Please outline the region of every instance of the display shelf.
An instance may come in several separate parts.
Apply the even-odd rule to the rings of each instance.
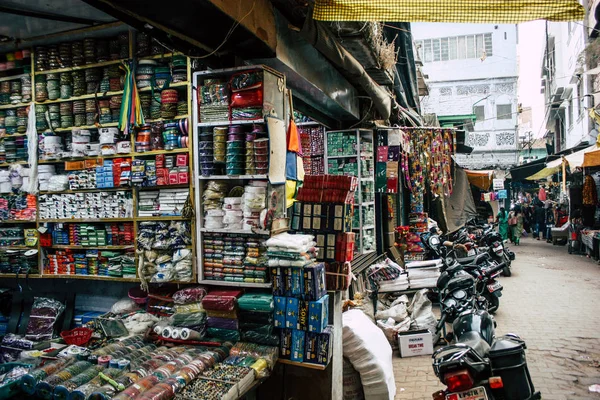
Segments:
[[[138,282],[141,280],[138,278],[126,278],[105,276],[95,275],[83,275],[71,274],[73,275],[65,274],[42,274],[40,278],[49,279],[69,279],[92,280],[106,281],[121,282]]]
[[[0,77],[0,82],[7,81],[17,80],[22,78],[31,76],[31,74],[27,73],[21,73],[23,74],[12,75],[8,76]],[[7,72],[11,70],[5,70],[1,72]],[[18,68],[11,69],[14,70],[18,69],[22,68],[22,67]]]
[[[61,98],[53,100],[36,101],[35,103],[44,105],[46,104],[50,104],[66,102],[71,102],[81,100],[110,97],[114,96],[123,95],[123,89],[118,91],[110,91],[99,93],[87,94],[79,96],[74,96],[67,99],[63,99]]]
[[[190,220],[189,218],[185,218],[181,216],[138,216],[134,218],[138,221],[169,221],[174,220],[179,221]]]
[[[190,84],[189,83],[188,81],[186,81],[182,82],[170,83],[168,87],[162,88],[153,87],[151,86],[138,89],[138,92],[143,92],[155,90],[153,91],[160,91],[165,89],[180,88],[186,87]]]
[[[169,185],[149,186],[134,186],[135,189],[142,191],[148,191],[164,189],[172,189],[189,188],[189,184],[179,184],[177,185]]]
[[[133,156],[136,157],[148,156],[164,154],[166,155],[171,154],[189,153],[190,148],[175,148],[177,149],[167,150],[156,150],[144,152],[137,152],[133,153]]]
[[[204,279],[197,281],[201,284],[211,285],[216,286],[237,287],[260,288],[271,288],[273,283],[259,283],[237,282],[228,281],[212,280]]]
[[[166,118],[146,119],[145,117],[145,123],[161,122],[168,121],[176,120],[181,119],[185,119],[189,118],[189,114],[184,114],[186,115],[177,115],[173,118]]]
[[[309,121],[307,122],[302,122],[296,123],[296,126],[300,127],[305,126],[319,126],[324,125],[320,123],[315,121]]]
[[[338,159],[351,158],[355,158],[359,156],[356,154],[352,154],[354,155],[344,155],[330,156],[326,156],[327,159]]]
[[[0,223],[5,224],[29,224],[36,223],[36,220],[0,220]]]
[[[78,193],[99,192],[105,192],[126,191],[130,191],[133,189],[130,187],[119,187],[117,188],[100,188],[80,189],[74,190],[52,191],[40,191],[40,194],[74,194]]]
[[[174,56],[183,55],[182,53],[176,52],[174,53],[166,53],[148,56],[139,57],[138,60],[159,60],[165,58],[171,58]]]
[[[92,246],[70,245],[63,245],[41,246],[47,249],[61,249],[84,250],[94,249],[101,250],[123,250],[134,249],[135,245],[133,243],[129,245],[119,245],[97,246]]]
[[[13,246],[0,246],[0,250],[37,250],[37,246],[16,245],[15,245],[11,245]]]
[[[39,219],[38,222],[41,223],[99,223],[122,222],[131,222],[135,219],[132,217],[127,218],[116,218],[94,219]]]
[[[24,137],[28,135],[25,133],[16,133],[14,134],[5,134],[2,136],[0,137],[4,139],[12,137]]]
[[[297,362],[289,360],[279,358],[277,361],[280,363],[287,365],[291,365],[299,367],[313,369],[323,371],[327,369],[327,365],[323,365],[311,363],[301,362]]]
[[[200,228],[199,227],[199,231],[205,233],[223,233],[236,234],[255,235],[259,235],[266,236],[270,235],[270,232],[266,230],[238,230],[222,229]]]
[[[22,165],[26,165],[29,163],[26,161],[13,161],[15,162],[5,163],[0,163],[0,167],[8,167],[15,164]]]
[[[19,279],[26,279],[27,277],[30,279],[40,279],[41,275],[37,273],[35,274],[30,274],[28,275],[23,273],[19,273],[18,276]],[[17,275],[15,274],[17,273],[0,273],[0,279],[5,278],[10,278],[15,279]]]
[[[56,132],[69,132],[75,129],[87,129],[85,130],[93,129],[97,129],[111,127],[116,127],[120,124],[117,122],[111,122],[109,123],[101,123],[97,124],[100,126],[94,125],[77,126],[73,126],[66,128],[58,128],[52,129]]]
[[[198,179],[203,180],[263,180],[268,179],[268,175],[219,175],[203,176],[199,175]]]
[[[0,105],[0,110],[11,109],[22,107],[27,107],[32,103],[28,102],[26,103],[20,103],[12,104]]]
[[[48,70],[38,71],[34,71],[32,75],[41,75],[58,73],[65,72],[84,70],[88,69],[108,66],[116,64],[121,64],[129,59],[119,59],[117,60],[111,60],[103,62],[92,63],[79,66],[68,67]]]
[[[200,122],[196,125],[199,127],[222,126],[236,125],[245,124],[252,124],[265,123],[265,119],[263,117],[262,119],[246,120],[240,120],[232,121],[226,120],[210,122]]]

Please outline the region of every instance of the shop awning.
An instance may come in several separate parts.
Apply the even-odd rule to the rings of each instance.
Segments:
[[[571,170],[582,167],[584,163],[585,154],[591,152],[598,149],[595,143],[594,145],[588,147],[568,155],[564,156],[565,159],[568,163]]]
[[[317,0],[314,12],[314,19],[325,21],[390,21],[423,22],[476,23],[497,23],[514,24],[533,20],[544,19],[551,21],[582,21],[585,16],[585,11],[582,5],[576,0]]]
[[[544,179],[559,172],[561,170],[563,161],[562,158],[558,158],[558,159],[548,162],[545,168],[534,174],[526,178],[528,180],[539,180]]]
[[[465,170],[469,183],[485,191],[489,190],[489,189],[492,184],[494,174],[494,170],[473,171],[469,170]]]
[[[584,154],[584,160],[582,166],[583,167],[593,167],[600,166],[600,148],[596,146],[596,149],[593,149],[589,151]]]

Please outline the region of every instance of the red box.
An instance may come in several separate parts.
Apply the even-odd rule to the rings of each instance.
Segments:
[[[188,154],[179,154],[178,156],[177,154],[176,165],[178,167],[183,167],[188,165]]]
[[[156,168],[164,168],[165,160],[165,155],[163,154],[158,154],[160,155],[156,155]]]
[[[179,183],[178,174],[177,172],[173,172],[169,173],[169,181],[168,179],[169,185],[176,185]]]
[[[179,172],[178,175],[178,183],[181,184],[188,184],[189,182],[189,176],[188,172]]]
[[[345,233],[341,233],[336,236],[336,248],[335,261],[342,262],[349,262],[353,260],[355,243],[355,233],[351,232],[347,232]]]

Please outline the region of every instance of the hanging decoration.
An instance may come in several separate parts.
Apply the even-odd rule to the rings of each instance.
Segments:
[[[123,99],[121,105],[119,127],[122,132],[126,135],[131,132],[132,127],[139,126],[144,124],[144,118],[141,111],[141,104],[134,74],[135,65],[132,61],[128,63],[123,63],[120,68],[126,71],[123,95]]]

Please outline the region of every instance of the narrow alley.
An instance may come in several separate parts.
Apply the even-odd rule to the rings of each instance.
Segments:
[[[496,334],[517,333],[527,342],[527,360],[536,390],[541,391],[543,400],[572,400],[600,398],[600,394],[589,392],[588,386],[600,383],[600,320],[598,316],[600,268],[595,262],[583,256],[568,254],[566,248],[524,237],[519,247],[512,246],[517,258],[513,263],[513,276],[500,279],[504,289],[500,307],[496,316],[497,324]],[[394,362],[397,390],[396,399],[431,399],[431,394],[443,387],[432,371],[430,356],[403,359],[395,356]]]

